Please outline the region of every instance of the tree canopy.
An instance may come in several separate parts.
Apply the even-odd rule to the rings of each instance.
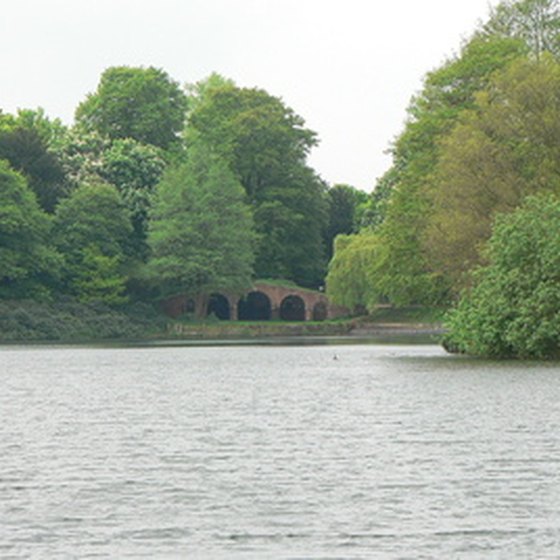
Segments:
[[[178,84],[163,70],[151,67],[145,68],[137,68],[122,66],[107,69],[102,75],[96,92],[89,95],[85,101],[81,103],[76,111],[76,122],[88,129],[94,130],[111,139],[124,138],[131,138],[143,143],[167,149],[178,141],[178,134],[182,131],[186,109],[186,96]]]
[[[490,235],[493,219],[497,213],[511,211],[518,207],[529,194],[544,191],[560,192],[560,64],[545,55],[539,62],[521,58],[494,77],[486,90],[478,93],[475,107],[462,115],[458,124],[449,136],[442,142],[441,155],[433,180],[433,214],[427,232],[425,243],[432,262],[451,277],[459,287],[461,276],[480,262],[480,249]]]
[[[256,252],[255,274],[260,277],[289,279],[307,287],[322,284],[325,267],[325,251],[322,237],[327,219],[327,204],[324,184],[306,164],[306,158],[310,150],[317,142],[315,133],[304,127],[304,120],[277,98],[260,89],[239,88],[231,83],[215,80],[213,84],[196,88],[199,96],[191,105],[195,108],[190,112],[186,132],[187,149],[194,142],[202,141],[227,163],[244,188],[247,200],[253,209],[255,225],[259,240]]]

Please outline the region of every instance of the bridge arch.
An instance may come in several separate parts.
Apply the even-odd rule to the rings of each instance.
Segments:
[[[252,291],[238,301],[238,320],[255,321],[270,320],[272,316],[272,307],[270,298],[264,293],[260,291]]]
[[[313,308],[312,317],[313,321],[325,321],[328,317],[328,307],[325,301],[320,301],[315,304]]]
[[[221,294],[217,293],[212,293],[209,298],[206,311],[206,316],[215,315],[218,319],[223,320],[231,320],[231,314],[230,303],[227,297]]]
[[[282,320],[293,321],[305,321],[306,315],[305,303],[301,296],[295,295],[289,295],[283,299],[280,306],[280,317]]]

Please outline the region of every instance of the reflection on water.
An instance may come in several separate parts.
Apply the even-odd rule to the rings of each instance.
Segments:
[[[436,345],[359,344],[289,345],[178,346],[113,348],[75,347],[2,347],[0,351],[0,558],[298,558],[557,558],[560,549],[559,478],[560,369],[557,364],[491,362],[448,356]]]

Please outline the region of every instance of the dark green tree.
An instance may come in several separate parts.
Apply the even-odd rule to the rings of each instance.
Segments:
[[[148,251],[146,242],[148,227],[148,216],[155,187],[162,177],[166,164],[159,149],[149,145],[143,145],[132,139],[120,139],[115,141],[101,153],[101,162],[98,173],[107,182],[117,187],[123,201],[130,212],[134,231],[132,241],[134,253],[138,259],[143,260],[147,258]]]
[[[41,111],[20,111],[17,118],[5,116],[0,119],[0,159],[8,160],[12,168],[22,173],[26,178],[30,187],[35,194],[41,207],[48,212],[52,213],[60,198],[68,194],[68,186],[63,168],[53,149],[49,147],[49,142],[55,140],[55,134],[62,134],[62,129],[60,124],[50,122]]]
[[[321,284],[325,268],[325,256],[322,236],[327,220],[325,186],[306,164],[306,157],[316,142],[316,135],[304,126],[304,121],[279,99],[262,90],[241,88],[227,83],[200,89],[202,96],[192,103],[194,108],[190,114],[186,134],[187,145],[202,140],[226,161],[243,186],[254,213],[256,230],[259,234],[255,272],[258,277],[284,278],[309,286]]]
[[[178,134],[182,130],[187,106],[186,97],[179,84],[174,81],[162,69],[152,68],[113,67],[106,70],[102,75],[97,91],[89,95],[85,101],[81,103],[76,112],[76,120],[78,124],[90,130],[94,130],[111,139],[124,138],[132,138],[141,143],[153,145],[165,149],[169,149],[178,142]]]
[[[329,216],[327,227],[325,233],[325,242],[327,250],[327,257],[330,262],[333,254],[333,245],[335,237],[340,234],[347,234],[356,233],[359,227],[358,218],[358,208],[369,199],[366,193],[351,186],[342,184],[337,184],[327,190],[327,196]]]

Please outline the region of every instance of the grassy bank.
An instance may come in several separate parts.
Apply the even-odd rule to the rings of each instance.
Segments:
[[[354,321],[298,322],[273,321],[253,322],[173,322],[168,327],[168,334],[173,338],[197,339],[242,338],[280,337],[291,336],[330,336],[350,334],[354,326]]]
[[[252,322],[234,322],[211,319],[204,321],[172,320],[161,314],[155,306],[137,303],[117,310],[97,303],[85,304],[67,299],[52,303],[39,303],[31,301],[0,301],[0,342],[71,342],[128,339],[217,339],[313,336],[374,335],[389,333],[437,332],[441,327],[440,321],[444,311],[440,309],[414,308],[397,309],[383,308],[366,317],[319,322],[296,322],[274,321]]]

